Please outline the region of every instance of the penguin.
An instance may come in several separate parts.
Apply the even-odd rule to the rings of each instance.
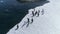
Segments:
[[[39,16],[40,12],[40,10],[38,10],[37,14],[37,18]]]
[[[31,25],[33,22],[33,17],[31,20]]]
[[[16,26],[18,27],[14,30],[17,30],[19,27],[19,25]]]
[[[40,15],[44,15],[44,10],[43,8],[41,12],[42,14]]]
[[[34,16],[34,12],[32,10],[32,18]]]
[[[27,23],[26,27],[28,27],[30,22],[29,18],[27,18]]]

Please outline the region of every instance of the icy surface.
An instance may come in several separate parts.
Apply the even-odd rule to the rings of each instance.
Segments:
[[[60,34],[60,0],[48,0],[51,2],[42,6],[35,7],[35,8],[27,10],[30,12],[22,19],[22,21],[18,24],[19,26],[20,27],[16,30],[14,29],[18,28],[16,26],[18,25],[16,25],[11,29],[10,30],[7,34]],[[44,15],[40,15],[43,13],[40,12],[39,17],[34,16],[34,18],[33,16],[34,22],[31,24],[26,28],[26,24],[22,29],[21,27],[24,23],[25,20],[26,22],[26,18],[32,18],[31,15],[31,11],[35,9],[35,10],[39,10],[42,11],[40,10],[44,9]]]

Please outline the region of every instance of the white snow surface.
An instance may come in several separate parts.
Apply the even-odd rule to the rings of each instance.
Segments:
[[[48,0],[51,2],[46,4],[45,5],[36,7],[32,9],[27,10],[30,12],[22,19],[22,21],[18,24],[19,26],[20,27],[16,30],[14,29],[18,28],[16,26],[18,25],[15,25],[12,29],[11,28],[7,34],[60,34],[60,0]],[[26,27],[25,25],[22,29],[21,26],[25,23],[23,22],[27,20],[25,19],[29,17],[29,18],[33,18],[31,16],[31,12],[33,9],[38,10],[42,11],[40,10],[44,9],[44,15],[41,15],[41,11],[39,17],[34,16],[34,18],[33,16],[34,22],[31,24],[26,28]]]

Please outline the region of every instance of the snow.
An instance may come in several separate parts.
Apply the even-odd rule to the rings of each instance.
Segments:
[[[18,24],[19,26],[20,27],[16,30],[14,29],[18,28],[16,26],[18,25],[15,25],[12,29],[11,28],[7,34],[60,34],[60,0],[48,0],[51,2],[46,4],[45,5],[36,7],[32,9],[27,10],[30,12],[22,19],[22,21]],[[33,16],[35,17],[31,17],[32,15],[31,16],[31,11],[35,10],[33,9],[38,10],[40,10],[40,12],[43,8],[44,10],[44,15],[40,15],[42,14],[41,11],[39,17]],[[34,20],[34,22],[33,23],[29,25],[30,26],[26,28],[26,24],[22,29],[21,27],[24,23],[24,21],[28,20],[25,18],[33,18]]]

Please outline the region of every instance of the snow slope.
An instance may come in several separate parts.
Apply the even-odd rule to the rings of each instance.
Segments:
[[[59,3],[60,5],[60,0],[48,0],[51,2],[46,4],[45,5],[36,7],[32,9],[29,9],[29,12],[22,20],[18,25],[19,25],[19,27],[16,31],[15,29],[17,28],[17,25],[12,28],[7,34],[60,34],[60,7]],[[44,15],[40,15],[42,14],[41,11],[39,17],[33,16],[35,17],[31,17],[31,12],[33,9],[38,10],[42,11],[40,10],[44,9]],[[25,19],[29,17],[29,18],[33,18],[34,20],[34,22],[33,23],[29,25],[30,26],[26,28],[26,24],[22,29],[21,26],[25,23],[23,22],[27,20]]]

